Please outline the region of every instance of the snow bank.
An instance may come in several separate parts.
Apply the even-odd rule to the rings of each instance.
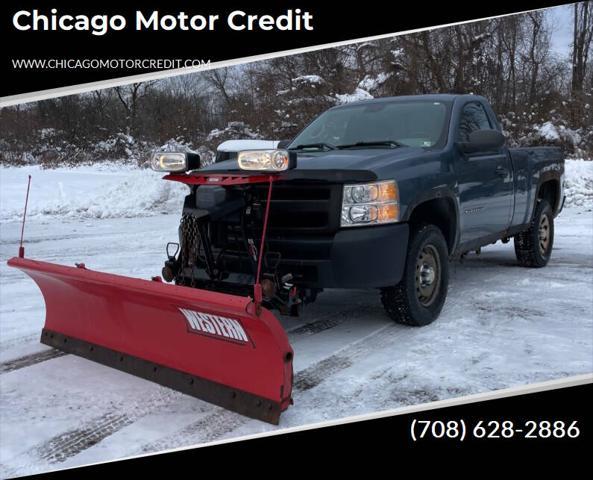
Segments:
[[[187,193],[187,187],[181,184],[162,180],[162,175],[147,169],[142,169],[130,164],[112,162],[73,168],[43,169],[39,166],[9,167],[0,167],[0,221],[5,222],[21,220],[28,174],[32,175],[32,185],[28,213],[29,219],[58,218],[108,218],[149,216],[162,213],[180,213],[184,197]],[[565,193],[567,197],[566,206],[593,206],[593,161],[575,160],[566,160]]]
[[[577,160],[567,160],[565,167],[565,189],[566,201],[565,206],[593,206],[593,161]]]
[[[187,187],[181,184],[161,180],[163,175],[150,170],[117,163],[111,163],[71,168],[43,169],[38,166],[14,167],[0,167],[0,221],[7,222],[21,220],[28,175],[33,176],[27,218],[36,219],[47,217],[105,218],[146,216],[161,213],[179,212],[182,208],[183,198],[187,193]]]

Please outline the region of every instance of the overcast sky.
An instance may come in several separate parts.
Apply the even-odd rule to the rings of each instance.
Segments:
[[[548,19],[552,28],[551,45],[552,51],[558,55],[564,57],[568,57],[570,53],[570,46],[572,41],[573,27],[573,9],[572,5],[566,5],[548,9]]]

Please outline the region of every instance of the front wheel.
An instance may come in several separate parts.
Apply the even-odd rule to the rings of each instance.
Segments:
[[[439,228],[433,225],[422,225],[415,228],[411,234],[403,277],[398,285],[381,289],[381,299],[386,312],[395,322],[413,326],[422,326],[430,324],[438,317],[446,299],[449,275],[448,266],[448,251],[446,242]]]
[[[544,267],[548,262],[550,258],[554,239],[554,218],[552,210],[549,203],[545,200],[540,200],[537,204],[533,219],[528,229],[520,233],[514,237],[514,241],[515,251],[517,259],[522,266],[537,268]]]

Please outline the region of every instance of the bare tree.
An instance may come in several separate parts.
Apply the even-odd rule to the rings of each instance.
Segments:
[[[134,132],[136,125],[139,102],[158,81],[154,80],[138,83],[134,83],[130,85],[120,86],[114,88],[118,98],[125,110],[127,122],[127,133]]]
[[[221,95],[227,105],[230,105],[232,101],[231,86],[231,69],[225,67],[223,68],[211,70],[206,72],[205,77],[206,81]]]
[[[593,0],[569,6],[574,23],[571,53],[566,59],[550,55],[551,28],[547,11],[532,12],[481,22],[473,22],[451,27],[282,57],[221,69],[190,73],[155,82],[146,82],[38,102],[30,105],[0,109],[0,158],[23,158],[22,152],[33,152],[38,158],[44,149],[84,150],[87,158],[114,158],[127,154],[128,148],[154,148],[172,140],[178,144],[215,147],[221,134],[288,139],[320,112],[349,98],[359,98],[366,91],[373,96],[384,96],[429,93],[472,93],[485,95],[492,103],[510,137],[526,142],[538,141],[537,133],[544,122],[552,121],[563,132],[574,131],[573,139],[579,138],[579,155],[593,155],[593,133],[590,126],[593,121]],[[576,152],[575,142],[566,142],[568,152]],[[77,155],[77,162],[86,156]]]
[[[512,16],[501,19],[501,24],[500,28],[502,33],[501,40],[505,57],[505,66],[507,71],[504,82],[506,86],[506,89],[503,106],[516,111],[517,105],[517,57],[518,45],[521,40],[521,18],[516,16]]]
[[[527,99],[530,104],[535,103],[538,95],[537,82],[540,75],[540,69],[548,56],[549,48],[549,33],[546,28],[545,23],[545,14],[541,11],[527,13],[528,22],[527,26],[528,30],[525,58],[525,65],[526,69],[525,74],[529,86]]]
[[[572,72],[571,90],[573,95],[583,92],[584,84],[588,68],[592,48],[593,34],[593,1],[587,1],[573,4],[573,19],[574,17],[572,52],[571,56]]]

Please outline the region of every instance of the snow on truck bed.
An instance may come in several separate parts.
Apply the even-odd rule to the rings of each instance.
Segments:
[[[165,242],[176,239],[181,201],[187,187],[163,181],[158,173],[114,164],[67,169],[43,170],[38,167],[0,168],[0,423],[0,477],[13,476],[173,448],[332,419],[574,375],[593,372],[593,162],[567,161],[567,206],[556,222],[556,239],[552,259],[545,269],[527,269],[516,266],[512,244],[486,247],[480,256],[471,255],[462,263],[452,263],[450,292],[441,316],[433,325],[410,329],[393,323],[385,316],[375,291],[325,291],[300,319],[281,318],[295,351],[295,404],[284,413],[279,427],[248,419],[193,398],[118,371],[39,345],[38,340],[44,319],[44,302],[35,284],[21,272],[7,268],[5,261],[17,251],[27,174],[33,174],[30,217],[26,227],[26,249],[29,257],[67,264],[83,261],[92,269],[145,278],[159,272],[165,257]]]

